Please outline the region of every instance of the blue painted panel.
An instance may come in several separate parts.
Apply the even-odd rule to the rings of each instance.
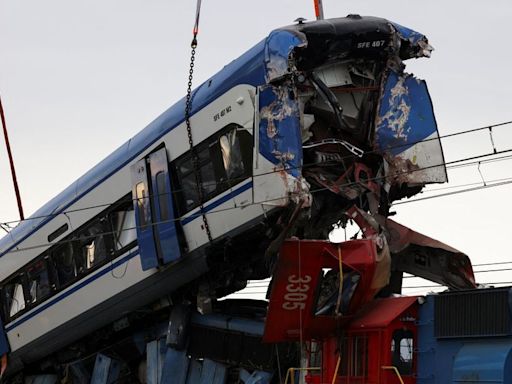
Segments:
[[[165,358],[162,370],[161,379],[160,384],[185,384],[187,379],[187,374],[189,366],[190,361],[186,353],[186,350],[182,351],[178,351],[172,348],[168,348],[166,352]]]
[[[116,360],[100,353],[96,357],[95,363],[91,380],[91,384],[111,384],[117,382],[120,372],[120,363]]]
[[[201,378],[202,365],[199,361],[192,359],[190,362],[189,366],[189,370],[186,383],[189,384],[195,384],[199,382]]]
[[[389,153],[395,156],[407,150],[415,144],[437,132],[437,126],[433,112],[433,108],[426,84],[423,80],[419,80],[408,74],[400,75],[394,72],[389,72],[381,98],[376,130],[376,148],[382,152]]]
[[[251,375],[248,371],[242,368],[239,371],[239,379],[245,384],[270,384],[273,375],[271,373],[263,371],[254,370]]]
[[[168,167],[167,150],[163,148],[149,155],[149,159],[154,205],[154,229],[159,253],[164,264],[178,260],[181,256],[178,238],[173,201],[173,196],[171,190],[170,177]]]
[[[2,319],[0,317],[0,356],[2,356],[10,351],[10,350],[7,338],[6,337],[5,330],[4,328]]]
[[[131,167],[132,183],[132,194],[135,213],[137,238],[139,249],[142,269],[147,270],[158,266],[158,258],[155,243],[154,229],[151,208],[151,194],[147,177],[147,168],[146,159],[142,159]]]
[[[300,176],[300,168],[302,164],[302,142],[300,124],[300,115],[298,101],[294,94],[292,89],[284,85],[277,87],[270,85],[260,88],[259,99],[260,113],[259,136],[259,151],[265,158],[275,164],[280,164],[290,174],[296,177]]]
[[[505,383],[505,372],[512,372],[512,340],[493,340],[490,341],[465,344],[459,351],[456,356],[453,369],[453,379],[452,383]],[[510,384],[510,379],[506,382]]]
[[[397,23],[391,22],[391,23],[396,30],[402,40],[407,40],[410,42],[414,45],[418,44],[421,41],[427,41],[427,38],[422,34],[413,30],[403,26]]]
[[[418,358],[417,371],[417,384],[431,384],[450,383],[452,378],[453,365],[454,359],[457,353],[463,345],[459,340],[439,341],[434,336],[434,296],[427,296],[424,304],[419,307],[418,336],[418,343],[417,354]]]
[[[264,322],[256,320],[240,318],[219,314],[214,314],[202,315],[198,313],[193,313],[192,318],[192,324],[199,325],[210,328],[215,328],[233,331],[251,335],[262,336],[264,331]]]
[[[227,371],[225,366],[212,360],[208,359],[204,359],[199,384],[224,384],[226,381]]]
[[[289,30],[276,30],[270,34],[265,43],[265,54],[264,52],[267,82],[277,79],[289,73],[289,55],[295,47],[305,45],[307,41],[304,35],[298,32]]]
[[[166,346],[165,339],[160,339],[158,340],[154,340],[148,343],[146,347],[146,378],[147,384],[160,384],[161,374],[162,376],[162,368],[164,364],[164,360],[167,347]]]

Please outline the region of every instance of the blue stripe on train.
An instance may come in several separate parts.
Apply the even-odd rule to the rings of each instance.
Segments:
[[[8,332],[32,318],[48,308],[61,301],[82,288],[127,262],[139,254],[138,250],[136,250],[123,257],[117,261],[108,265],[107,267],[81,281],[70,289],[40,305],[23,317],[6,326],[5,330]]]

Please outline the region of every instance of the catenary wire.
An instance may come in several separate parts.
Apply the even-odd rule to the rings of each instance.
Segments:
[[[247,285],[246,289],[249,288],[263,288],[267,286],[269,282],[268,281],[260,280],[262,281],[255,280],[251,280]],[[499,269],[486,270],[478,271],[474,271],[475,274],[482,273],[500,272],[511,271],[512,269],[512,268],[503,268]],[[404,276],[403,279],[409,279],[411,278],[422,279],[422,278],[418,276],[408,275],[409,276]],[[473,267],[475,266],[477,265],[473,265]]]
[[[423,285],[421,286],[414,286],[402,287],[402,289],[410,289],[429,288],[446,288],[445,286],[439,285]],[[511,284],[512,286],[512,281],[505,281],[501,282],[484,282],[478,283],[481,285],[506,285]]]
[[[488,153],[481,155],[464,158],[420,168],[405,171],[393,174],[392,176],[377,176],[372,178],[368,178],[367,181],[379,181],[391,177],[396,177],[402,175],[439,167],[444,166],[449,170],[455,167],[475,165],[482,162],[481,158],[498,155],[504,153],[508,153],[512,152],[512,148],[507,150],[499,151],[495,153]],[[104,203],[80,208],[72,209],[53,214],[33,216],[22,220],[16,220],[1,222],[0,223],[5,226],[31,220],[36,220],[56,217],[62,214],[67,214],[81,212],[93,209],[104,208],[112,206],[114,203]],[[338,185],[340,188],[358,185],[358,182],[349,182]],[[508,160],[510,156],[505,156],[492,159],[492,160],[497,161]],[[311,193],[319,192],[329,189],[326,187],[312,190]],[[142,199],[145,199],[168,194],[167,192],[162,194],[150,195]],[[282,170],[265,173],[257,176],[261,176],[273,173],[280,173]],[[173,189],[170,193],[174,193],[186,190],[184,189]],[[282,199],[280,198],[260,202],[262,203]],[[403,204],[404,202],[397,202],[393,205]],[[412,202],[420,199],[415,199],[406,202]],[[460,187],[465,185],[461,185],[459,186],[454,186],[454,188]],[[136,198],[131,201],[141,200]],[[247,180],[247,177],[246,177],[241,180]],[[255,203],[255,205],[259,205],[260,203]],[[231,210],[236,208],[227,208]],[[317,163],[321,165],[325,163]]]
[[[491,188],[512,183],[512,179],[511,181],[500,183],[488,184],[479,188],[469,188],[445,194],[440,194],[423,198],[416,199],[392,204],[395,205],[440,197],[459,194],[473,191],[484,188]],[[36,245],[27,247],[12,249],[2,254],[12,253],[35,249],[39,248],[50,247],[57,245],[76,241],[76,239],[71,239],[67,240],[60,240],[56,242]],[[92,239],[97,237],[99,235],[110,235],[124,231],[136,230],[139,226],[133,226],[135,227],[124,228],[120,231],[112,231],[97,233],[92,236],[84,236],[80,238],[83,240]],[[283,196],[278,198],[264,200],[260,202],[247,204],[242,206],[244,208],[251,206],[258,206],[275,201],[283,200]],[[153,222],[148,225],[154,226],[165,223],[182,221],[184,219],[182,217],[161,221]],[[240,209],[242,207],[229,207],[225,208],[215,209],[208,212],[210,214],[220,213],[236,209]],[[200,216],[200,212],[196,212],[189,215],[187,218],[192,217],[196,218]],[[328,188],[321,188],[310,192],[311,194],[326,190]],[[298,193],[291,193],[290,196],[301,195]],[[432,166],[433,167],[438,167],[443,164]],[[349,183],[345,185],[350,185],[355,183]],[[464,159],[460,159],[459,161],[464,161]],[[482,157],[489,156],[487,155],[483,155]],[[426,167],[423,169],[430,168],[432,167]],[[70,213],[68,210],[66,213]],[[85,210],[86,208],[81,209]]]
[[[435,137],[420,140],[404,144],[387,147],[386,150],[390,150],[420,143],[452,137],[476,132],[484,130],[491,130],[496,127],[512,124],[512,120],[481,127]],[[41,219],[55,217],[61,214],[79,212],[87,210],[108,207],[114,203],[104,203],[86,207],[74,209],[48,215],[42,215],[30,217],[23,220],[15,220],[0,222],[0,224],[16,224],[24,221]],[[496,154],[512,152],[512,149],[503,151],[497,151],[483,155],[453,161],[405,172],[403,173],[409,173],[437,167],[447,165],[447,169],[471,165],[475,163],[454,165],[457,163],[474,159],[496,155]],[[282,169],[261,173],[256,176],[264,176],[270,174],[279,173],[283,171],[288,171],[296,169],[301,169],[317,165],[326,165],[326,162],[317,162],[294,167],[287,167]],[[377,149],[364,151],[363,155],[381,152]],[[341,159],[351,159],[359,157],[353,154],[341,157]],[[184,188],[176,188],[169,193],[177,193],[187,190]],[[387,178],[385,176],[381,176],[368,179],[368,181],[374,181]],[[512,157],[512,155],[506,158],[490,159],[485,161],[501,161]],[[245,180],[247,178],[243,178],[230,180],[234,182]],[[356,184],[356,182],[352,182],[342,186],[348,186]],[[225,182],[215,182],[216,186]],[[396,177],[402,173],[395,175]]]

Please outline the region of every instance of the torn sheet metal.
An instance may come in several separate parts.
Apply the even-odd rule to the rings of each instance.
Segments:
[[[376,125],[375,136],[375,148],[383,154],[388,164],[386,175],[397,179],[402,183],[417,185],[429,183],[441,183],[447,181],[447,177],[443,154],[430,96],[425,82],[407,74],[400,74],[390,71],[388,75],[382,91]]]
[[[386,219],[384,225],[388,233],[388,241],[393,260],[392,267],[393,271],[402,271],[437,283],[453,289],[466,289],[476,287],[474,275],[470,260],[467,255],[439,241],[417,232],[390,219]]]
[[[280,86],[266,85],[259,88],[258,96],[259,110],[259,124],[258,137],[259,155],[270,162],[269,166],[260,166],[258,170],[259,174],[255,172],[254,179],[254,201],[272,205],[282,206],[287,205],[290,200],[297,203],[301,200],[304,207],[309,207],[311,202],[311,195],[309,191],[309,185],[302,175],[302,165],[303,159],[300,115],[298,99],[295,95],[295,89],[283,82]]]
[[[291,72],[289,60],[292,52],[296,47],[301,47],[305,46],[307,42],[305,36],[298,31],[280,30],[276,30],[271,33],[265,42],[265,59],[266,79],[268,83],[280,78],[290,73]]]
[[[259,149],[261,154],[268,160],[276,165],[280,165],[283,170],[297,178],[301,175],[302,157],[302,148],[299,105],[293,89],[285,86],[276,87],[269,85],[261,88],[259,94],[260,117],[259,132]]]
[[[430,57],[433,50],[433,47],[428,43],[428,39],[422,34],[396,23],[391,22],[392,27],[393,26],[401,40],[402,55],[401,55],[403,59],[414,57]],[[404,53],[408,54],[404,57]]]

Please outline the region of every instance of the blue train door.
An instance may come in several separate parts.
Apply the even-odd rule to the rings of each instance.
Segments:
[[[165,147],[149,155],[149,159],[151,182],[151,190],[153,191],[154,223],[154,229],[156,237],[157,250],[161,261],[165,264],[180,259],[180,251],[174,211],[173,202],[168,165],[167,153]]]
[[[161,148],[135,163],[131,169],[133,186],[132,191],[135,209],[138,242],[142,269],[147,270],[177,260],[181,257],[177,232],[168,167],[166,148]]]

